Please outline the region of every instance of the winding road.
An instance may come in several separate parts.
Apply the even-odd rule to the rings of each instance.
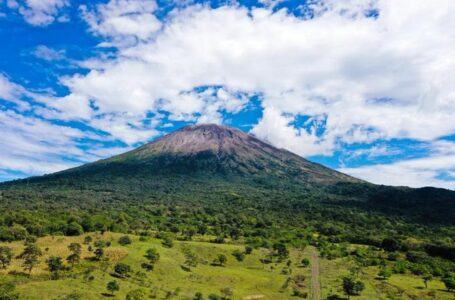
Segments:
[[[321,293],[320,278],[319,259],[317,250],[315,247],[311,246],[310,250],[311,258],[311,299],[314,300],[321,300]]]

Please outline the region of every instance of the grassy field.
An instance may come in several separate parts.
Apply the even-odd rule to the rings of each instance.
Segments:
[[[291,266],[292,274],[282,274],[282,270],[286,267],[286,262],[268,264],[264,265],[259,261],[267,254],[265,249],[254,250],[252,254],[246,256],[244,261],[238,262],[231,253],[235,250],[245,250],[243,245],[217,244],[202,242],[184,242],[174,241],[173,248],[166,248],[161,245],[161,240],[150,238],[145,241],[139,241],[139,237],[131,236],[133,243],[125,246],[118,245],[117,241],[121,234],[106,233],[102,236],[93,234],[94,239],[112,240],[112,246],[105,248],[105,256],[110,259],[106,263],[95,262],[85,259],[69,274],[63,274],[66,278],[51,280],[45,261],[47,256],[56,255],[66,258],[70,253],[66,247],[72,242],[78,242],[82,244],[84,237],[47,237],[38,239],[38,244],[41,249],[45,250],[40,265],[33,269],[30,277],[23,274],[22,261],[14,258],[12,265],[6,270],[1,270],[0,280],[15,282],[22,299],[52,299],[75,292],[83,295],[81,299],[100,299],[106,291],[106,283],[116,279],[120,284],[120,291],[114,294],[116,299],[125,299],[126,294],[131,290],[140,288],[145,290],[148,294],[156,294],[156,299],[163,299],[170,294],[172,299],[192,299],[196,292],[202,292],[206,297],[212,293],[220,295],[220,289],[228,287],[234,289],[233,299],[289,299],[292,289],[292,283],[286,288],[282,288],[288,278],[298,274],[307,273],[306,269],[300,268],[295,264],[303,257],[302,251],[292,250],[290,259],[294,262]],[[147,261],[144,257],[146,250],[153,247],[160,253],[160,259],[153,271],[148,272],[141,268],[141,263]],[[185,271],[181,266],[185,260],[182,248],[186,244],[197,256],[199,264],[190,271]],[[132,276],[125,279],[117,279],[111,276],[113,266],[118,262],[124,262],[133,268]],[[229,260],[224,267],[210,265],[218,254],[225,254]],[[93,268],[94,279],[89,282],[84,280],[83,271],[88,268]],[[18,255],[22,250],[23,246],[20,241],[8,244]],[[93,256],[84,244],[82,258],[88,258]],[[298,288],[303,292],[308,291],[304,285]]]
[[[377,277],[379,271],[379,267],[368,267],[361,270],[359,276],[362,282],[366,285],[360,296],[353,296],[351,299],[365,300],[370,299],[398,299],[421,300],[432,300],[437,299],[446,300],[451,300],[455,299],[455,294],[446,290],[443,283],[436,278],[428,283],[428,288],[425,288],[422,278],[411,274],[394,274],[386,280],[382,280]],[[343,292],[341,285],[341,277],[350,274],[350,269],[353,265],[352,261],[349,257],[345,258],[331,260],[323,259],[320,260],[321,270],[321,283],[323,300],[330,295],[336,294],[342,296]]]
[[[290,256],[291,265],[287,266],[288,261],[261,264],[260,259],[266,257],[267,249],[255,249],[252,254],[246,256],[244,261],[238,262],[232,254],[234,250],[244,250],[244,245],[224,244],[217,244],[200,241],[185,242],[175,241],[172,248],[163,247],[160,240],[151,238],[141,241],[135,236],[131,236],[132,244],[124,246],[119,245],[117,241],[122,234],[106,233],[104,235],[92,234],[93,239],[111,240],[111,246],[105,248],[105,256],[109,259],[103,262],[96,262],[88,259],[94,255],[83,242],[85,236],[73,237],[46,237],[38,239],[38,244],[44,253],[39,265],[31,271],[31,277],[24,273],[21,259],[14,259],[12,265],[5,270],[0,270],[0,281],[15,283],[22,299],[40,300],[47,299],[72,299],[64,298],[74,292],[81,295],[80,299],[124,299],[129,291],[143,288],[148,298],[165,299],[192,299],[197,291],[203,293],[205,299],[212,293],[221,295],[220,289],[230,287],[233,291],[232,299],[299,299],[291,294],[296,290],[310,295],[311,271],[309,267],[301,268],[298,263],[304,258],[310,258],[309,247],[303,250],[291,249]],[[392,275],[387,281],[377,280],[376,275],[379,270],[373,266],[362,270],[360,275],[366,287],[361,296],[352,297],[352,299],[454,299],[454,294],[446,291],[439,280],[432,280],[426,290],[420,277],[409,275]],[[348,258],[330,260],[319,259],[322,300],[333,294],[343,295],[341,288],[341,277],[348,274],[353,262]],[[72,241],[83,244],[82,260],[72,271],[62,272],[60,279],[51,280],[45,261],[48,256],[55,255],[66,258],[70,253],[67,247]],[[146,262],[145,253],[148,248],[156,248],[160,254],[160,258],[153,271],[148,272],[141,268],[141,263]],[[129,278],[114,278],[112,274],[114,265],[120,261],[131,266],[133,270]],[[189,271],[182,268],[185,260],[183,247],[189,248],[197,257],[198,265]],[[110,297],[106,289],[106,284],[115,279],[120,283],[120,290]],[[224,267],[211,265],[218,254],[225,254],[228,259]],[[23,242],[6,243],[18,255],[22,250]],[[91,270],[92,280],[87,280],[86,270]],[[300,281],[288,280],[298,277],[305,279]]]

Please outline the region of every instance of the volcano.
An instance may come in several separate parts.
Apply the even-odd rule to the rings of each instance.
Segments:
[[[203,205],[233,205],[239,201],[247,208],[251,206],[275,210],[279,207],[298,210],[309,205],[336,205],[340,211],[353,208],[397,215],[406,214],[423,221],[450,222],[455,218],[455,192],[443,189],[429,188],[416,189],[375,185],[312,162],[286,150],[278,148],[238,129],[214,124],[199,124],[186,126],[129,152],[52,174],[8,182],[0,184],[0,193],[16,207],[18,202],[23,202],[28,209],[30,202],[46,206],[41,199],[47,199],[53,205],[63,206],[121,208],[127,203],[163,203],[167,205],[192,206],[196,203]]]
[[[308,182],[320,183],[351,182],[361,182],[359,180],[315,163],[309,161],[284,149],[279,149],[257,138],[238,129],[214,124],[204,124],[200,125],[189,125],[132,151],[65,172],[90,172],[96,169],[103,170],[122,168],[153,174],[179,174],[183,175],[194,174],[255,176],[271,176],[275,178],[291,178]]]

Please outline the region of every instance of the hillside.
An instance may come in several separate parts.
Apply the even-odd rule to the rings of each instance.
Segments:
[[[0,184],[0,258],[11,251],[15,254],[0,275],[0,281],[13,283],[22,300],[32,293],[39,299],[96,299],[100,296],[142,300],[145,294],[162,299],[196,299],[196,293],[220,298],[219,293],[235,293],[223,299],[289,299],[310,297],[316,299],[342,294],[340,277],[350,275],[363,280],[365,288],[360,299],[451,299],[450,282],[455,279],[455,192],[436,188],[415,189],[374,185],[311,162],[286,150],[279,149],[237,129],[214,125],[188,126],[129,152],[116,156],[57,173]],[[36,243],[43,257],[36,261],[33,272],[25,273],[27,262],[20,254],[25,249],[21,241],[26,240],[25,247],[34,241],[30,236],[40,237]],[[80,262],[73,266],[69,261],[55,271],[49,261],[56,263],[68,255],[71,242],[83,243]],[[162,259],[150,265],[144,264],[145,253],[149,247],[157,247]],[[114,295],[106,292],[106,285],[114,279],[120,283],[120,290]],[[302,266],[304,258],[311,259],[313,265],[317,263],[319,251],[321,270]],[[134,236],[132,244],[119,245],[123,234]],[[132,268],[128,276],[118,276],[116,269],[120,263],[120,268]],[[216,261],[218,253],[229,260],[223,267]],[[128,293],[142,293],[142,298],[125,298]],[[95,241],[86,243],[82,237],[93,234]],[[5,292],[8,286],[0,284],[0,297]],[[173,240],[178,240],[173,248],[168,248]],[[432,278],[431,284],[421,278]],[[248,246],[253,252],[245,255]],[[99,252],[104,258],[95,258]]]
[[[210,124],[188,126],[129,152],[58,173],[0,184],[1,208],[10,214],[4,214],[0,240],[14,240],[22,235],[15,226],[20,226],[29,233],[40,235],[57,232],[70,232],[69,224],[77,223],[78,231],[90,231],[101,228],[118,231],[152,228],[168,231],[178,231],[199,227],[218,236],[236,235],[260,239],[276,239],[283,235],[296,235],[299,228],[309,228],[334,240],[342,240],[376,245],[385,236],[413,236],[428,242],[443,243],[443,248],[450,244],[441,237],[454,230],[455,210],[455,192],[433,188],[415,189],[373,185],[314,163],[283,149],[279,149],[237,129]]]

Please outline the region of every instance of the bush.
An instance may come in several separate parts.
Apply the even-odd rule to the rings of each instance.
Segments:
[[[304,292],[294,289],[292,295],[293,296],[295,297],[306,298],[308,297],[308,294],[305,292]]]
[[[307,258],[303,258],[301,262],[301,267],[308,267],[310,263],[309,259]]]
[[[237,260],[237,261],[241,262],[243,261],[245,257],[245,253],[242,252],[238,250],[236,250],[232,252],[232,254]]]
[[[154,264],[150,263],[147,263],[145,262],[141,264],[141,267],[146,270],[149,271],[153,271],[154,267]]]
[[[173,240],[171,238],[167,237],[165,237],[162,242],[162,245],[167,248],[172,248],[173,246]]]
[[[5,300],[18,300],[19,298],[19,294],[15,292],[15,285],[13,284],[7,283],[9,284],[0,283],[0,299]]]
[[[152,264],[154,264],[159,261],[160,257],[160,255],[155,248],[151,248],[147,250],[145,256],[150,262]]]
[[[131,267],[128,265],[123,263],[119,263],[115,265],[114,269],[115,273],[116,273],[122,276],[128,276],[131,271]]]
[[[204,298],[203,299],[203,294],[200,292],[196,292],[194,297],[193,300],[203,300]]]
[[[126,296],[126,300],[141,300],[146,299],[146,295],[144,291],[141,289],[137,289],[129,292],[128,293]]]
[[[219,266],[223,266],[225,265],[227,261],[227,257],[223,254],[218,254],[217,258],[215,258],[212,264],[212,265]]]
[[[132,242],[129,236],[123,236],[119,238],[118,243],[123,246],[131,244]]]
[[[66,229],[66,235],[71,236],[76,236],[80,235],[84,233],[83,229],[81,225],[75,222],[69,223]]]

